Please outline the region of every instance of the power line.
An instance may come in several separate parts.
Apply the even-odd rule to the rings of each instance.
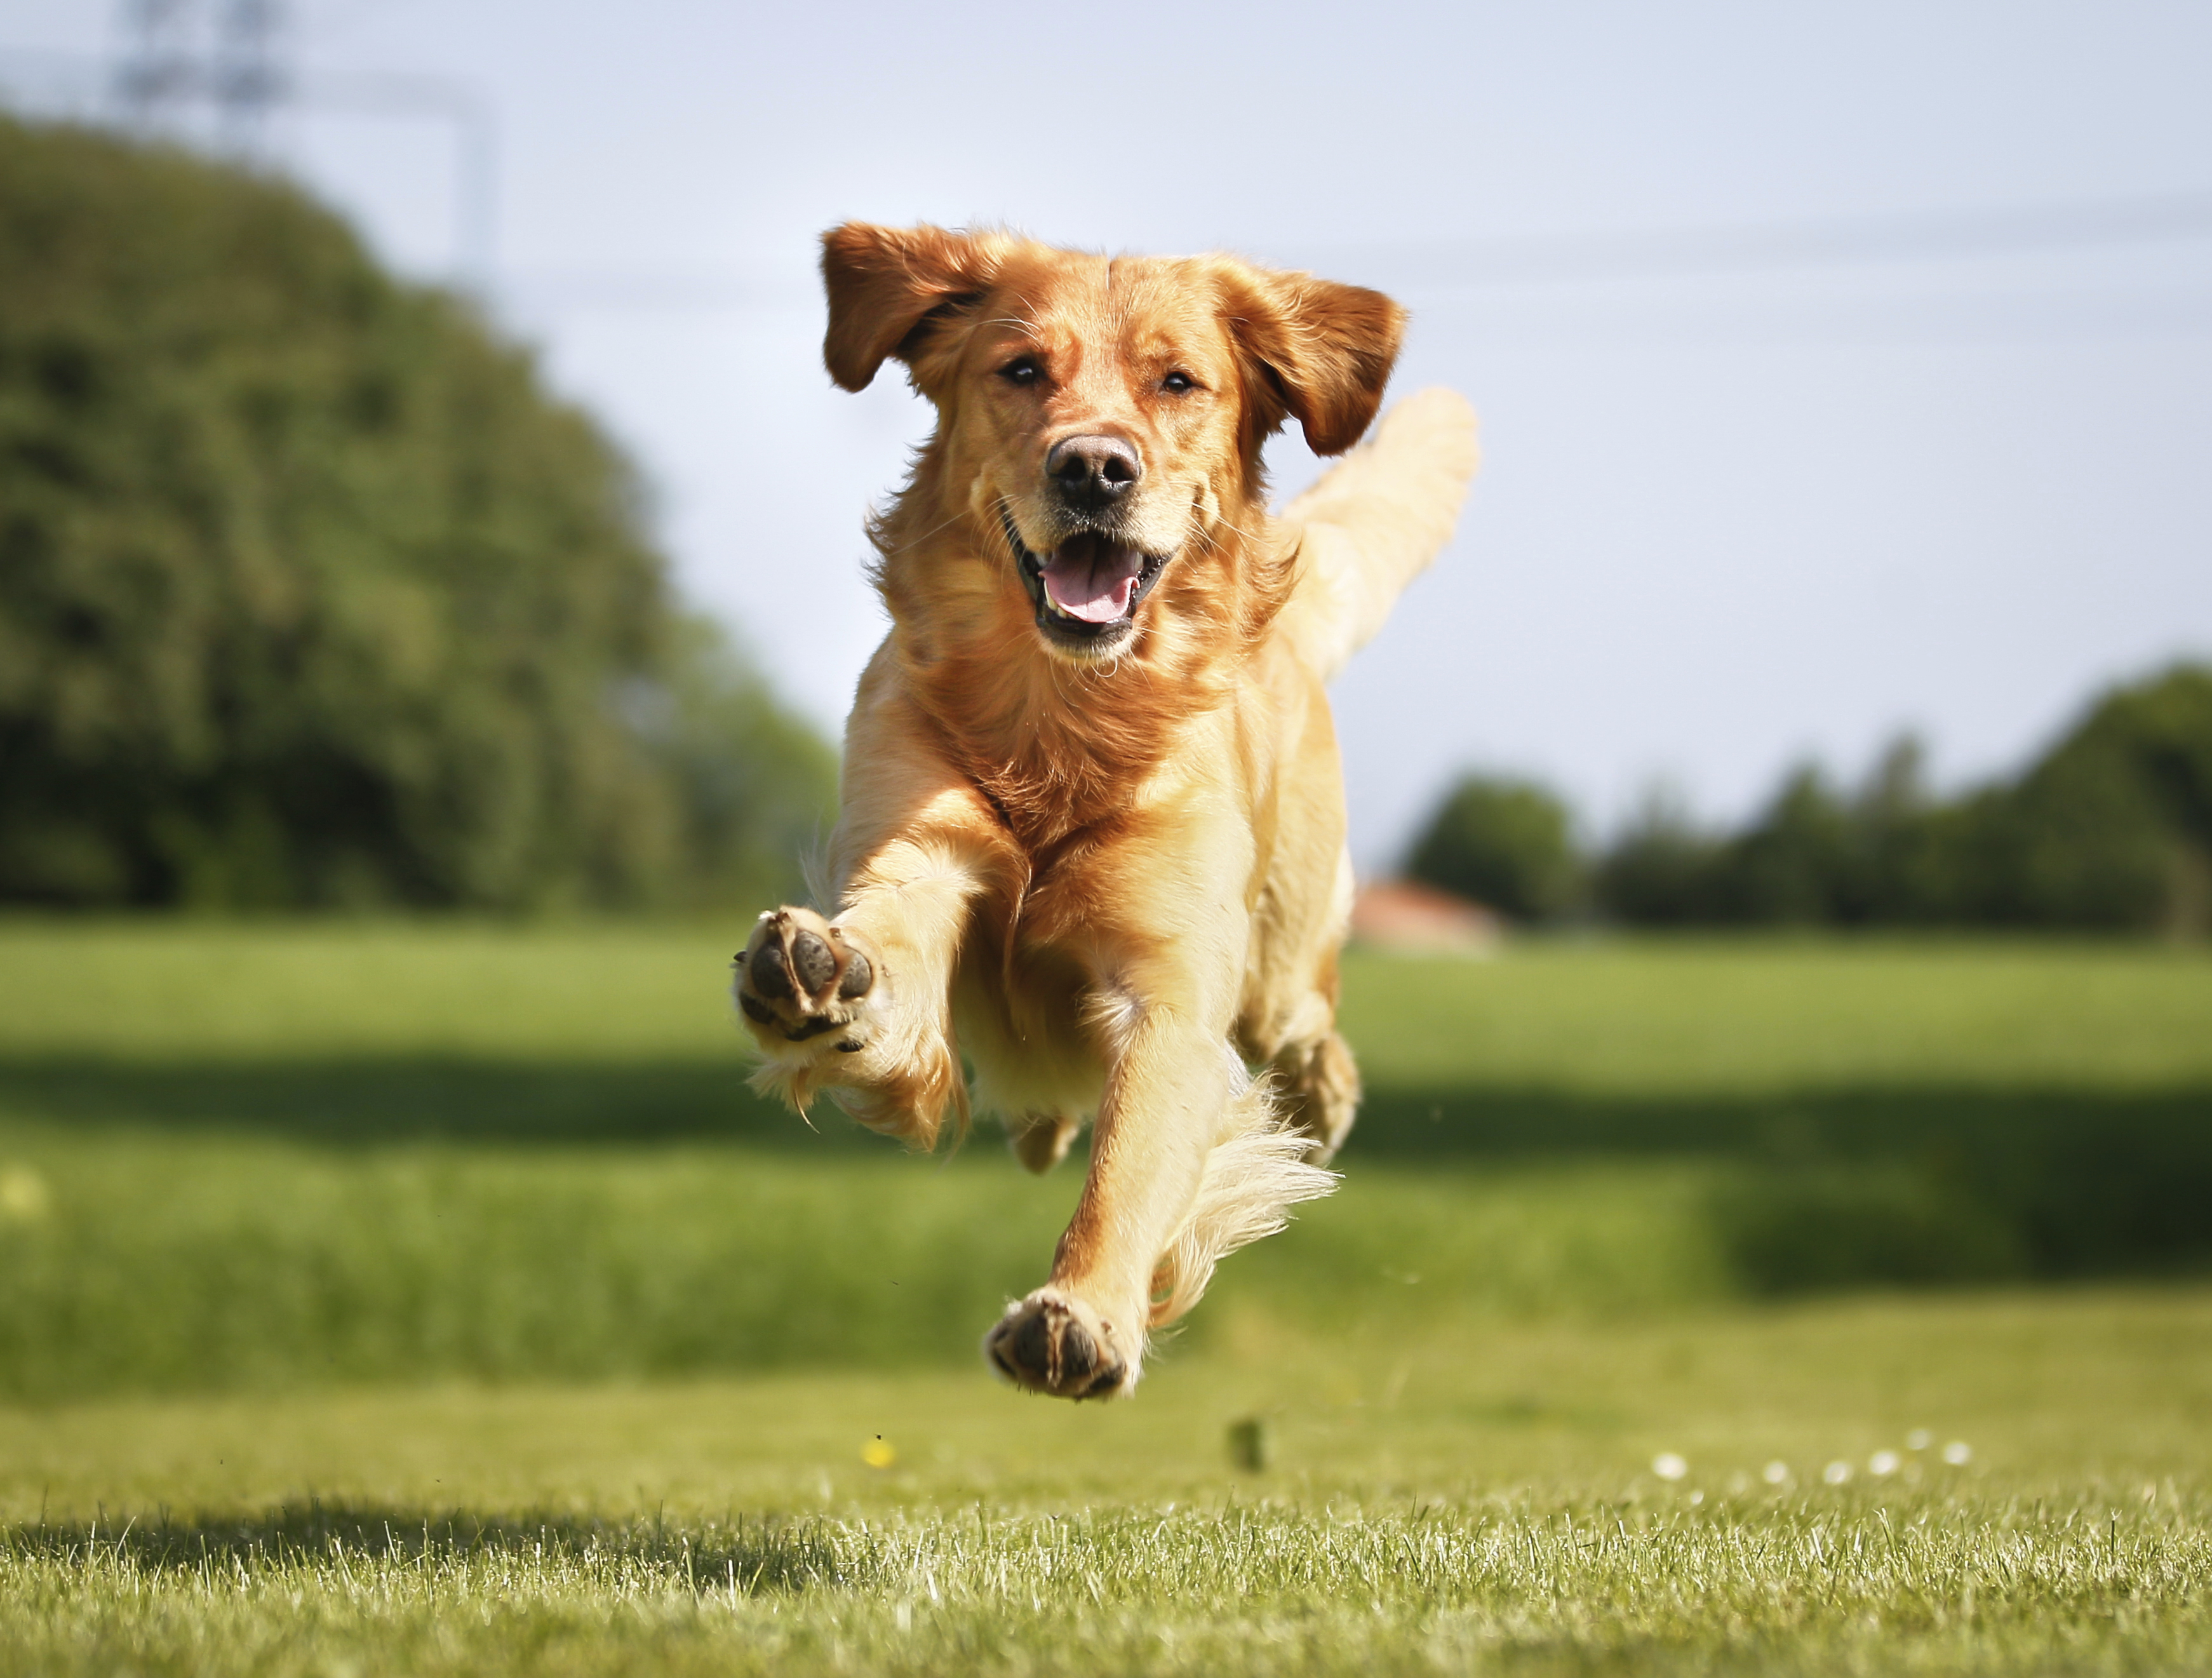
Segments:
[[[1519,285],[1544,285],[1969,258],[2001,258],[2212,239],[2212,192],[2035,206],[2008,206],[1766,224],[1528,236],[1449,243],[1370,240],[1308,246],[1298,260],[1389,265],[1395,285],[1434,294]],[[525,293],[535,292],[554,307],[639,312],[762,312],[812,305],[812,284],[707,271],[639,272],[565,271],[509,276]]]
[[[496,277],[498,220],[498,121],[492,104],[466,84],[441,77],[403,73],[369,72],[306,76],[295,83],[290,96],[305,107],[326,111],[424,119],[446,124],[453,138],[455,169],[454,242],[457,267],[462,276],[480,290],[489,290]]]
[[[1778,222],[1530,235],[1449,241],[1367,240],[1309,245],[1297,259],[1324,266],[1385,265],[1395,287],[1443,295],[1484,289],[1957,259],[2004,258],[2212,240],[2212,191],[2033,205],[2002,205]],[[489,104],[465,85],[436,77],[402,75],[319,76],[308,83],[285,73],[273,41],[283,18],[281,0],[227,0],[225,49],[211,72],[193,52],[192,15],[200,0],[125,0],[133,44],[117,63],[112,85],[126,120],[136,128],[155,126],[192,100],[215,99],[235,133],[257,135],[269,109],[280,100],[316,108],[428,118],[448,124],[456,141],[456,265],[480,288],[493,279],[496,237],[497,124]],[[811,281],[709,271],[569,271],[502,276],[510,286],[556,308],[641,313],[765,313],[812,306]]]
[[[2196,192],[2040,205],[1995,206],[1772,223],[1530,236],[1448,243],[1370,241],[1324,247],[1442,271],[1425,283],[1437,289],[1664,277],[1677,275],[2015,255],[2212,239],[2212,192]]]
[[[245,155],[264,149],[269,119],[280,106],[317,112],[435,121],[447,128],[454,144],[454,265],[463,281],[488,292],[495,277],[498,221],[498,120],[492,103],[465,82],[405,73],[297,74],[287,62],[288,11],[282,0],[225,0],[211,39],[200,0],[126,0],[122,14],[125,37],[110,60],[70,52],[0,51],[0,78],[73,84],[77,93],[66,105],[88,117],[101,116],[144,137],[178,132],[185,113],[196,107],[212,107],[222,143]],[[94,93],[104,70],[108,104],[104,114]]]

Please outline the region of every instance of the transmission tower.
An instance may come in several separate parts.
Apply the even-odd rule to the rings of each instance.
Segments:
[[[124,26],[129,38],[117,72],[117,91],[128,125],[143,133],[175,128],[181,112],[198,92],[196,33],[197,0],[124,0]]]
[[[120,30],[112,83],[124,123],[143,134],[204,141],[210,137],[236,156],[270,161],[271,116],[280,106],[436,121],[454,137],[456,226],[453,264],[464,284],[488,286],[493,269],[497,188],[497,112],[469,85],[434,76],[369,74],[301,76],[288,63],[286,36],[289,0],[117,0]]]
[[[289,94],[289,89],[281,58],[281,38],[284,19],[282,0],[228,0],[221,13],[213,58],[210,90],[216,107],[219,140],[228,148],[245,155],[260,152],[267,142],[268,117],[273,106]]]

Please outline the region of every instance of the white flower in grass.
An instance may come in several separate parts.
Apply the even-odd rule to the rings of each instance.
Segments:
[[[1662,1452],[1654,1458],[1651,1464],[1652,1472],[1665,1481],[1677,1481],[1685,1477],[1688,1471],[1688,1465],[1685,1458],[1673,1452]]]
[[[1790,1476],[1788,1463],[1778,1459],[1767,1463],[1763,1471],[1763,1477],[1766,1484],[1778,1486],[1787,1482]]]
[[[1824,1471],[1823,1479],[1828,1485],[1839,1486],[1847,1483],[1852,1476],[1851,1465],[1847,1462],[1838,1460],[1829,1463]]]
[[[1870,1458],[1868,1465],[1870,1473],[1878,1477],[1885,1477],[1897,1472],[1901,1465],[1899,1454],[1893,1450],[1884,1450],[1875,1452]]]
[[[1944,1446],[1942,1454],[1943,1462],[1953,1466],[1964,1466],[1972,1460],[1972,1449],[1966,1442],[1955,1440]]]
[[[1909,1448],[1915,1452],[1926,1450],[1933,1444],[1933,1435],[1929,1430],[1922,1428],[1913,1430],[1908,1434],[1906,1442]]]

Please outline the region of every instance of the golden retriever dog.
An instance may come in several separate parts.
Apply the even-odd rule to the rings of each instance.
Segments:
[[[1149,1332],[1191,1308],[1224,1253],[1283,1226],[1288,1207],[1335,1186],[1325,1166],[1354,1122],[1359,1079],[1334,1019],[1351,892],[1340,762],[1324,685],[1448,538],[1476,459],[1473,414],[1457,395],[1431,390],[1400,404],[1364,445],[1396,356],[1405,314],[1381,294],[1216,256],[1158,260],[1074,253],[1006,234],[847,224],[823,236],[829,373],[854,392],[896,358],[939,417],[903,489],[869,525],[891,629],[861,678],[846,734],[840,818],[830,844],[835,914],[789,906],[765,913],[737,964],[735,998],[766,1061],[754,1080],[801,1110],[822,1091],[864,1124],[927,1149],[971,1103],[1004,1115],[1024,1164],[1047,1170],[1091,1122],[1087,1177],[1044,1285],[1009,1307],[985,1340],[988,1359],[1022,1388],[1076,1399],[1129,1393],[1138,1380]],[[1277,517],[1266,506],[1262,444],[1291,417],[1319,454],[1351,453]]]

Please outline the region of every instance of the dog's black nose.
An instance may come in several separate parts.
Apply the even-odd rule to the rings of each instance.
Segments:
[[[1139,481],[1142,470],[1140,458],[1130,443],[1106,435],[1079,435],[1063,439],[1048,453],[1045,471],[1062,496],[1074,505],[1094,508],[1103,507],[1120,497]]]

